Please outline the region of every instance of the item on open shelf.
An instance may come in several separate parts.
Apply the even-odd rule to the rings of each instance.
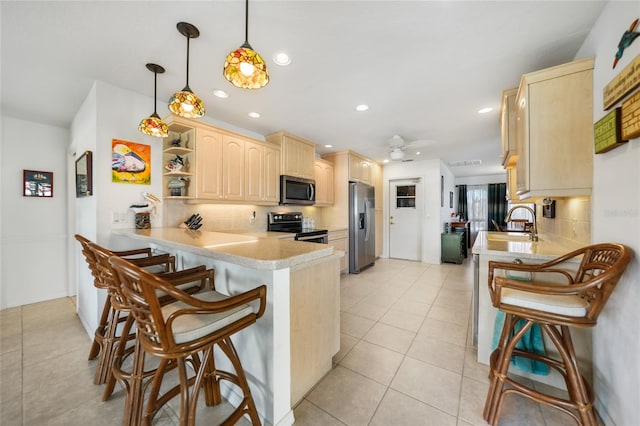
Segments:
[[[169,172],[181,172],[185,164],[184,160],[180,155],[176,155],[174,159],[170,160],[165,167]]]
[[[186,194],[186,187],[189,179],[182,177],[177,177],[169,182],[168,187],[170,190],[170,196],[182,196]]]

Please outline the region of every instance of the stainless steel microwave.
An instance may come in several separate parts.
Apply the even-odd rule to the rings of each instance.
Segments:
[[[280,204],[309,205],[315,204],[315,181],[311,179],[307,179],[285,175],[280,175]]]

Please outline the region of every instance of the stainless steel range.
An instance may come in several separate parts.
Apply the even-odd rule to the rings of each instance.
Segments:
[[[300,241],[312,242],[326,244],[328,243],[328,231],[325,229],[316,229],[303,227],[303,214],[300,212],[270,212],[268,215],[268,231],[277,232],[286,232],[295,234],[295,240]]]

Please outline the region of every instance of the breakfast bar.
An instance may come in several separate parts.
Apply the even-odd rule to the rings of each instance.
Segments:
[[[556,240],[548,240],[543,234],[538,241],[530,241],[528,234],[504,232],[480,231],[473,247],[474,261],[477,269],[474,287],[474,327],[477,331],[478,362],[488,365],[494,339],[497,308],[492,305],[488,287],[488,265],[489,261],[533,263],[541,263],[554,259],[579,248],[575,243]],[[572,335],[578,356],[585,361],[585,375],[590,378],[591,368],[591,329],[578,329],[572,331]],[[563,387],[564,380],[553,370],[548,376],[536,375],[517,369],[518,374],[557,387]],[[550,274],[536,273],[535,279],[552,283],[557,278]],[[575,260],[562,264],[563,269],[570,271],[576,271],[579,265]],[[534,277],[521,276],[514,279],[529,280]],[[552,344],[545,342],[546,349],[553,348]]]
[[[215,269],[215,286],[217,291],[231,295],[246,291],[264,284],[267,288],[267,306],[264,316],[257,323],[234,336],[234,341],[244,368],[259,413],[264,424],[288,426],[294,423],[292,407],[332,368],[332,356],[339,351],[339,287],[340,277],[339,264],[343,253],[328,245],[246,235],[171,228],[121,229],[112,231],[112,244],[124,247],[139,246],[141,241],[158,252],[167,252],[175,254],[178,268],[187,268],[202,264]],[[223,395],[232,405],[238,405],[240,396],[229,386],[223,389]],[[222,356],[216,365],[223,370],[231,368]]]

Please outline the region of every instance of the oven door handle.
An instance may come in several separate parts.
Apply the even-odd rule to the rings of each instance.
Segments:
[[[323,238],[321,239],[326,239],[328,236],[328,234],[319,234],[321,235],[305,236],[300,236],[296,237],[297,242],[298,241],[302,241],[313,240]]]

